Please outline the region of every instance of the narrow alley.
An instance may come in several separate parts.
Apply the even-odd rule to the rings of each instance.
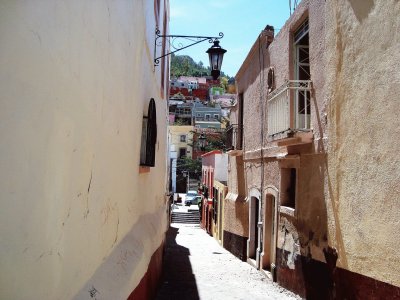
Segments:
[[[160,300],[169,299],[200,299],[204,300],[211,299],[300,299],[299,297],[276,284],[245,262],[241,261],[223,248],[198,225],[172,223],[167,235],[167,242],[165,250],[163,271],[160,289],[156,298]]]

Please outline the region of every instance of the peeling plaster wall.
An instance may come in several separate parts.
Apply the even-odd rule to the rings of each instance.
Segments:
[[[162,244],[167,224],[165,200],[167,107],[165,97],[160,88],[161,76],[159,67],[153,73],[153,54],[155,19],[152,1],[113,2],[109,1],[30,1],[26,2],[4,1],[0,4],[0,42],[2,49],[0,55],[0,135],[2,139],[0,152],[0,299],[89,299],[92,292],[97,299],[126,299],[146,272],[151,256]],[[156,101],[158,131],[156,149],[156,166],[146,173],[139,174],[139,163],[142,120],[152,96]]]
[[[399,204],[400,184],[400,166],[398,137],[400,133],[399,105],[400,83],[399,63],[400,59],[400,2],[391,0],[383,1],[337,0],[329,4],[329,30],[327,38],[329,49],[329,79],[331,104],[328,113],[329,138],[328,177],[327,187],[330,194],[328,206],[330,242],[338,249],[338,265],[349,270],[369,276],[378,280],[400,286],[400,255],[398,249],[398,238],[400,230],[400,208]]]

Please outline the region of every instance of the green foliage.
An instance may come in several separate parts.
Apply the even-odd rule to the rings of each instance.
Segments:
[[[171,54],[171,76],[179,77],[180,76],[185,76],[202,77],[209,76],[211,72],[210,71],[210,67],[205,67],[202,61],[196,63],[189,55],[179,55]],[[221,71],[221,79],[223,76],[229,79],[229,77],[225,76],[224,72]]]
[[[208,75],[210,73],[209,68],[204,67],[203,63],[202,62],[196,63],[190,56],[184,55],[176,55],[172,54],[171,59],[171,75],[176,77],[181,76],[192,76],[199,77]]]
[[[202,163],[201,160],[194,159],[187,157],[185,157],[180,159],[179,158],[177,166],[178,170],[182,170],[189,171],[191,177],[194,178],[199,178],[199,177],[201,174],[202,167]]]
[[[225,132],[219,132],[221,133],[211,135],[211,134],[206,135],[206,142],[205,151],[208,152],[214,150],[225,150],[226,146],[226,136]]]
[[[230,77],[222,76],[220,78],[220,86],[224,89],[225,93],[228,89],[228,86],[229,78]]]

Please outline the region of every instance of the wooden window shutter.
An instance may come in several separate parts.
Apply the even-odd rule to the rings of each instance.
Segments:
[[[141,150],[140,165],[144,166],[155,167],[155,155],[157,136],[157,126],[156,111],[156,107],[155,102],[153,98],[151,98],[149,104],[148,111],[148,115],[143,117],[142,130],[142,139]]]

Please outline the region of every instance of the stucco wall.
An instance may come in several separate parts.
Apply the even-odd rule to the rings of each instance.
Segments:
[[[226,182],[228,178],[227,172],[228,174],[228,156],[226,153],[222,153],[220,154],[216,154],[215,157],[215,180],[222,181]]]
[[[330,195],[328,204],[330,242],[338,249],[339,255],[338,264],[345,268],[400,287],[400,256],[397,245],[400,228],[400,215],[399,202],[400,182],[399,143],[396,138],[400,132],[399,108],[400,76],[398,65],[400,54],[398,50],[400,43],[400,1],[379,1],[341,0],[332,2],[329,6],[329,29],[327,38],[329,49],[329,79],[331,104],[328,113],[329,138],[328,175],[327,187]]]
[[[187,151],[187,155],[188,157],[192,157],[193,151],[193,147],[191,146],[193,143],[193,131],[194,127],[192,126],[169,126],[169,142],[171,146],[175,147],[174,151],[176,151],[179,157],[179,149],[184,147]],[[186,142],[181,142],[180,138],[181,134],[186,136]]]
[[[165,97],[160,88],[160,66],[153,73],[153,53],[155,21],[153,1],[114,2],[84,1],[3,1],[0,5],[0,43],[2,47],[0,55],[0,135],[2,139],[0,150],[0,299],[90,299],[90,292],[96,290],[96,299],[125,299],[137,285],[145,273],[152,255],[163,241],[167,223],[165,200],[167,107]],[[142,117],[146,112],[151,96],[156,100],[158,129],[156,149],[156,166],[146,173],[139,174],[139,163]]]

